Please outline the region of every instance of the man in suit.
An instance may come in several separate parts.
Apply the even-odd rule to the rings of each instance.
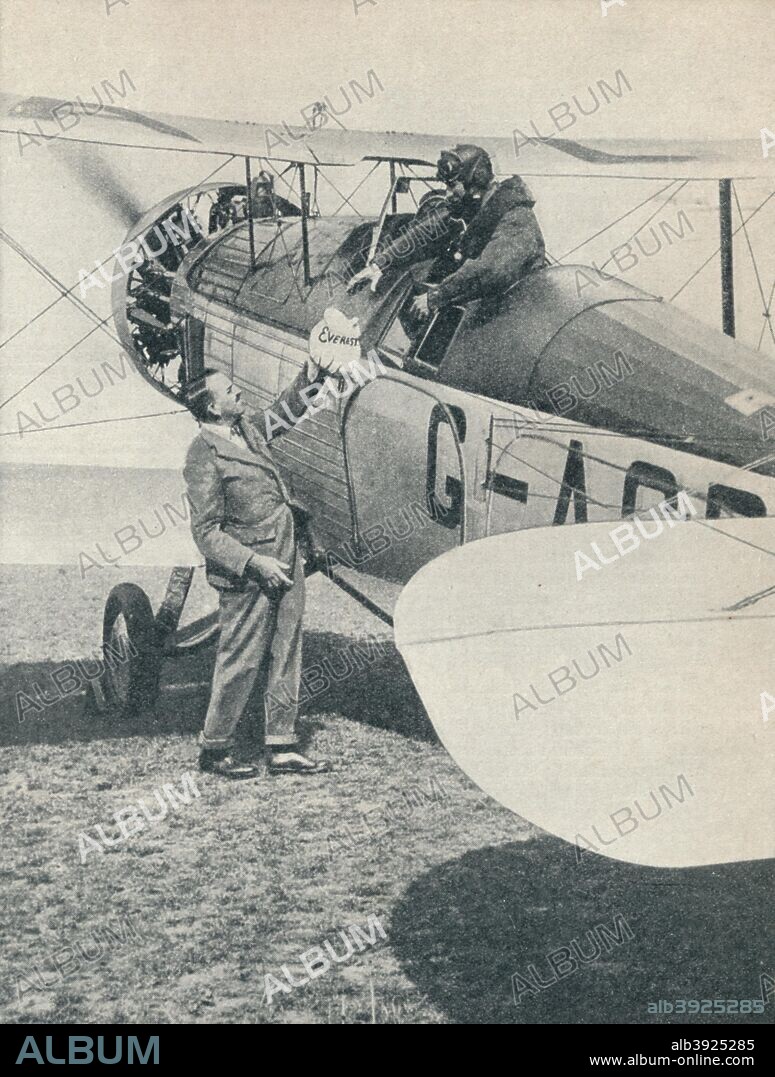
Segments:
[[[234,734],[262,669],[266,667],[266,695],[273,699],[298,700],[301,670],[302,624],[305,594],[304,571],[290,496],[272,457],[269,441],[290,427],[281,415],[303,416],[321,390],[325,375],[313,358],[271,408],[247,415],[239,391],[223,372],[209,370],[188,388],[187,404],[200,422],[200,430],[189,449],[184,471],[191,507],[191,523],[193,538],[205,558],[208,582],[219,591],[220,634],[210,701],[201,738],[200,768],[230,778],[256,777],[258,768],[234,761],[230,753]],[[292,702],[285,706],[265,706],[269,772],[316,774],[328,769],[328,764],[308,758],[295,749],[297,706]]]

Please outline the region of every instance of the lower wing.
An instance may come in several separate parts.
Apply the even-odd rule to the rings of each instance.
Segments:
[[[772,809],[775,730],[775,518],[675,522],[658,529],[650,519],[617,554],[608,523],[506,533],[459,547],[421,569],[402,592],[395,613],[396,642],[440,738],[459,766],[487,793],[519,815],[576,846],[576,859],[593,852],[642,865],[682,867],[775,856],[775,813]]]

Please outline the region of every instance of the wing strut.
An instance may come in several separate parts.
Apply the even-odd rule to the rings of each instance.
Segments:
[[[731,337],[735,337],[735,317],[733,259],[732,200],[732,179],[720,179],[719,185],[720,258],[721,262],[722,314],[723,332]]]
[[[246,190],[246,209],[248,221],[249,250],[250,258],[250,266],[251,274],[255,269],[255,252],[254,219],[252,193],[252,187],[251,164],[250,157],[246,155],[245,160]]]
[[[311,285],[308,221],[310,209],[310,197],[306,189],[305,164],[299,164],[301,212],[302,252],[303,261],[304,281],[305,286]]]
[[[389,162],[389,173],[391,196],[391,213],[395,215],[397,211],[396,172],[396,162],[392,158]]]

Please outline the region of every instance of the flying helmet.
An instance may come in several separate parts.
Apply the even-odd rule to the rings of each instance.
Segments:
[[[453,190],[460,184],[467,194],[473,194],[484,191],[488,187],[494,176],[491,158],[485,150],[475,145],[461,143],[450,150],[443,150],[437,163],[437,177]]]

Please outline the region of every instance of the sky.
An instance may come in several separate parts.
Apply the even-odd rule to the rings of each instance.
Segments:
[[[558,103],[621,67],[636,88],[638,98],[627,112],[607,110],[594,134],[601,137],[741,137],[773,123],[773,37],[775,6],[771,0],[627,0],[601,8],[600,0],[281,0],[42,0],[4,0],[0,10],[0,83],[7,91],[68,96],[87,92],[90,86],[126,66],[137,86],[134,108],[257,121],[293,117],[297,110],[373,67],[387,89],[352,126],[393,130],[505,134]]]

